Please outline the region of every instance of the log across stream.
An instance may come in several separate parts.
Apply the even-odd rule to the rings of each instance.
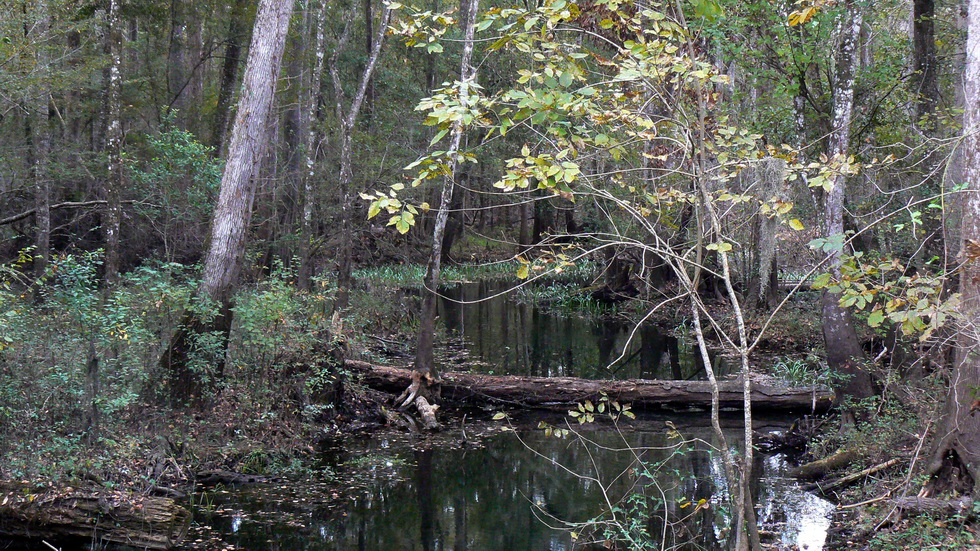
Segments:
[[[612,400],[632,404],[634,408],[678,410],[692,407],[705,409],[710,407],[712,393],[710,383],[705,381],[628,379],[624,380],[594,380],[564,377],[505,376],[450,372],[442,374],[442,400],[455,403],[492,403],[544,409],[562,410],[587,400],[597,400],[604,393]],[[833,393],[824,387],[787,387],[759,382],[752,385],[752,405],[761,410],[792,412],[824,412],[833,404]],[[377,365],[348,359],[346,365],[361,376],[361,381],[371,388],[392,393],[399,393],[411,384],[412,370],[405,368]],[[742,383],[737,380],[720,381],[720,408],[742,408]]]

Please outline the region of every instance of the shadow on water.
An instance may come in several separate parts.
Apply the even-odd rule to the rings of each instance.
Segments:
[[[508,288],[507,284],[491,281],[479,281],[459,284],[442,290],[443,299],[439,303],[439,314],[446,328],[460,339],[471,356],[481,360],[470,366],[472,370],[500,374],[544,376],[548,377],[567,376],[598,379],[625,379],[630,378],[687,380],[704,378],[704,370],[700,356],[690,345],[651,324],[636,326],[620,319],[589,319],[568,315],[558,315],[536,305],[514,302],[509,294],[499,294]],[[725,375],[728,367],[720,356],[713,356],[716,374]]]
[[[500,431],[501,424],[471,426],[466,431],[482,435],[462,443],[459,431],[421,440],[407,435],[388,435],[325,452],[324,461],[337,465],[352,461],[372,467],[363,492],[342,510],[287,500],[287,504],[272,505],[261,488],[242,489],[228,495],[235,512],[214,514],[209,521],[231,541],[246,549],[273,549],[353,551],[390,549],[428,551],[484,551],[600,549],[586,543],[606,540],[604,529],[579,526],[593,518],[609,518],[610,504],[623,508],[616,513],[633,537],[646,538],[657,548],[725,550],[729,519],[723,498],[725,485],[718,456],[710,451],[710,429],[703,423],[684,425],[681,417],[672,421],[680,433],[667,428],[664,417],[631,422],[620,432],[609,424],[597,424],[563,439],[547,436],[531,422],[519,424],[517,433]],[[762,519],[772,524],[765,529],[778,533],[783,545],[820,550],[828,524],[827,513],[834,505],[802,492],[798,484],[782,477],[786,464],[778,456],[759,461],[760,477],[755,489]],[[272,507],[292,508],[293,515],[256,521],[255,515]],[[738,427],[732,426],[731,439],[737,440]],[[624,500],[633,495],[634,506]]]

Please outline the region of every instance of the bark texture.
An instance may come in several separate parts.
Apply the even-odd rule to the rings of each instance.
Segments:
[[[913,79],[914,91],[917,95],[916,108],[916,114],[919,118],[932,114],[939,103],[940,98],[938,82],[938,65],[936,53],[934,24],[935,12],[935,0],[913,0],[913,15],[912,30],[913,56],[915,75]]]
[[[142,549],[169,549],[179,544],[185,537],[191,521],[191,513],[168,498],[130,495],[126,493],[67,489],[35,491],[25,485],[0,487],[1,502],[0,509],[0,536],[23,538],[41,538],[58,542],[66,540],[122,544]]]
[[[965,161],[965,180],[968,184],[964,199],[961,228],[960,271],[960,284],[961,302],[955,361],[946,399],[944,414],[937,433],[938,441],[929,469],[933,477],[930,491],[937,493],[952,490],[977,497],[980,489],[980,402],[977,397],[980,386],[980,136],[977,131],[980,126],[980,0],[972,0],[969,4],[968,38],[966,52],[964,129],[963,153]]]
[[[110,0],[107,17],[107,30],[105,42],[105,50],[109,58],[109,64],[106,85],[106,117],[105,148],[107,156],[107,176],[103,187],[106,202],[105,215],[103,226],[106,252],[105,267],[105,279],[108,286],[114,284],[118,276],[119,268],[119,257],[122,211],[120,195],[123,183],[122,148],[123,137],[121,103],[121,91],[122,31],[119,10],[119,0]]]
[[[822,318],[828,365],[833,369],[846,376],[847,380],[838,390],[840,397],[864,398],[872,395],[873,391],[870,375],[863,368],[864,353],[859,341],[850,312],[839,304],[839,294],[825,292],[822,298]],[[829,154],[835,162],[844,162],[849,156],[849,140],[854,104],[854,89],[856,69],[859,59],[857,48],[862,25],[862,16],[859,8],[853,1],[847,1],[844,19],[840,24],[841,40],[833,102],[833,128],[829,140]],[[824,210],[825,234],[828,238],[844,235],[844,203],[846,183],[846,174],[836,172],[825,198]],[[842,251],[836,250],[830,254],[829,268],[834,277],[839,277]]]
[[[226,342],[232,319],[232,297],[237,283],[251,219],[255,188],[254,180],[257,175],[269,138],[268,126],[294,0],[262,0],[259,6],[244,76],[242,95],[232,133],[217,204],[213,215],[209,248],[205,259],[202,280],[196,292],[197,298],[216,306],[217,316],[199,320],[191,310],[185,315],[182,327],[177,330],[161,360],[163,367],[169,371],[171,380],[171,400],[177,404],[200,400],[201,374],[192,372],[188,363],[193,334],[215,331],[224,336],[221,342]],[[209,374],[220,378],[221,366],[219,360],[218,373]]]

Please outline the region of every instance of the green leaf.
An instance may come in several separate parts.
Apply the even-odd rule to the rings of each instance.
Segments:
[[[430,146],[434,145],[438,142],[449,132],[449,127],[441,130],[434,136],[430,142]]]
[[[506,418],[508,416],[503,412],[499,412],[492,416],[493,421],[494,420],[501,420]]]

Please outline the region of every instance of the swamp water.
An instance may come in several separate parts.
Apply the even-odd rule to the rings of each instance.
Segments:
[[[649,542],[653,547],[624,546],[633,549],[723,549],[730,521],[724,501],[725,483],[719,456],[711,451],[712,435],[705,412],[686,412],[625,420],[618,428],[607,421],[572,428],[580,432],[561,438],[546,435],[537,423],[566,427],[563,416],[531,417],[505,422],[489,422],[492,412],[478,410],[438,435],[379,434],[321,451],[321,466],[337,473],[361,473],[343,485],[347,502],[338,502],[327,484],[289,483],[221,490],[201,496],[195,518],[226,542],[248,550],[423,551],[548,551],[590,549],[588,542],[605,539],[605,529]],[[558,316],[532,305],[515,304],[504,295],[478,302],[503,290],[493,282],[475,282],[445,288],[439,310],[442,321],[467,350],[466,366],[476,371],[525,375],[624,378],[696,379],[704,375],[698,356],[680,341],[647,326],[634,331],[625,323]],[[797,482],[784,478],[786,460],[779,455],[759,457],[754,490],[760,524],[775,548],[819,550],[823,545],[833,504],[802,491]],[[757,430],[785,430],[793,419],[780,418]],[[737,418],[728,430],[729,442],[739,442],[741,430]],[[620,524],[582,526],[590,520],[610,521],[613,509]],[[725,368],[715,357],[716,368]]]
[[[467,362],[468,369],[486,373],[556,377],[566,376],[594,379],[621,379],[634,378],[687,380],[704,378],[704,368],[699,354],[679,339],[650,324],[638,326],[619,319],[591,319],[570,315],[559,315],[552,309],[525,303],[518,303],[511,299],[510,284],[492,281],[463,282],[442,289],[437,313],[451,337],[455,337],[475,361]],[[713,366],[719,376],[727,374],[729,367],[720,356],[712,356]]]
[[[559,439],[535,427],[540,418],[514,422],[515,431],[505,430],[509,423],[471,423],[432,437],[388,434],[324,451],[323,462],[341,471],[346,463],[366,469],[343,507],[291,489],[287,498],[277,497],[278,489],[262,486],[215,493],[209,497],[209,513],[197,516],[222,534],[223,540],[249,550],[359,551],[363,550],[462,551],[546,551],[590,549],[586,542],[604,539],[604,525],[582,526],[591,519],[611,520],[610,506],[622,509],[616,515],[631,536],[652,543],[655,549],[722,549],[730,520],[724,500],[725,482],[719,456],[710,451],[711,429],[700,419],[682,417],[657,416],[622,422],[618,429],[608,422],[571,427],[578,432]],[[774,534],[775,549],[821,549],[834,505],[802,491],[797,482],[782,477],[787,467],[780,455],[760,459],[754,491],[763,530]],[[727,436],[736,442],[740,430],[733,425]],[[552,416],[547,422],[564,427],[563,419]],[[644,496],[631,502],[629,496]]]

